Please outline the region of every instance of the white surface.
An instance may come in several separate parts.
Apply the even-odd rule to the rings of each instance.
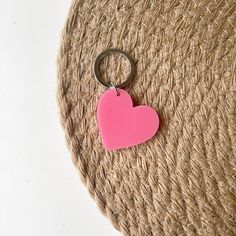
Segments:
[[[6,1],[0,0],[0,115],[0,236],[93,236],[120,235],[100,212],[82,184],[74,167],[64,141],[64,134],[60,126],[58,111],[55,95],[56,91],[56,56],[59,45],[60,33],[65,21],[70,3],[70,0],[10,0]]]

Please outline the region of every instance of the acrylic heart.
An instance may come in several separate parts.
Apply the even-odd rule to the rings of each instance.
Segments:
[[[119,89],[119,97],[115,89],[110,89],[105,92],[101,96],[98,103],[97,114],[98,124],[102,140],[104,147],[108,150],[112,150],[130,147],[135,145],[140,144],[148,140],[154,136],[158,129],[159,125],[159,118],[155,110],[151,107],[142,105],[133,107],[132,100],[130,96],[125,90]]]

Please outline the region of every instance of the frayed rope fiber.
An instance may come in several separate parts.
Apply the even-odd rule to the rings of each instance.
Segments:
[[[102,211],[123,235],[145,236],[154,235],[219,235],[230,236],[236,235],[236,1],[230,0],[176,0],[172,1],[156,0],[74,0],[63,31],[58,59],[58,89],[57,93],[62,125],[64,129],[68,146],[72,154],[72,159],[84,183]],[[110,152],[104,150],[99,134],[96,117],[96,108],[99,97],[106,89],[95,81],[92,68],[95,57],[102,51],[109,48],[118,48],[124,50],[135,60],[136,71],[133,83],[124,88],[130,93],[136,104],[145,104],[154,108],[160,116],[161,124],[159,132],[149,142],[130,148]],[[111,55],[110,59],[105,57],[100,68],[104,78],[111,78],[121,81],[127,73],[127,67],[123,62],[122,58]]]

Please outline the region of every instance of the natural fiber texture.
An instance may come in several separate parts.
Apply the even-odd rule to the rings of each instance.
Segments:
[[[58,62],[58,98],[62,124],[64,128],[68,145],[73,157],[73,161],[89,191],[102,211],[122,234],[139,236],[152,235],[236,235],[236,57],[236,2],[232,0],[176,0],[172,1],[156,0],[78,0],[73,2],[65,28],[63,32]],[[133,84],[126,88],[137,104],[146,104],[156,109],[161,119],[161,128],[158,134],[148,142],[135,147],[118,151],[105,151],[101,144],[96,119],[96,106],[100,95],[106,89],[94,80],[92,66],[95,55],[108,48],[119,48],[125,50],[134,58],[137,69]],[[122,79],[127,70],[120,57],[111,56],[110,60],[105,58],[101,70],[106,72],[104,78]]]

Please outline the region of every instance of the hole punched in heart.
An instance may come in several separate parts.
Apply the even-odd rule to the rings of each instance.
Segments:
[[[120,94],[119,89],[115,86],[113,82],[111,82],[112,88],[114,88],[116,91],[116,95],[119,96],[120,96]]]
[[[108,88],[112,88],[117,90],[116,91],[118,96],[120,95],[118,88],[122,88],[129,84],[132,80],[133,79],[135,70],[134,69],[134,63],[131,57],[125,52],[119,49],[115,48],[112,49],[108,49],[102,52],[97,56],[95,60],[93,70],[94,68],[94,76],[97,81],[104,86]],[[111,81],[116,81],[116,83],[115,83]]]

